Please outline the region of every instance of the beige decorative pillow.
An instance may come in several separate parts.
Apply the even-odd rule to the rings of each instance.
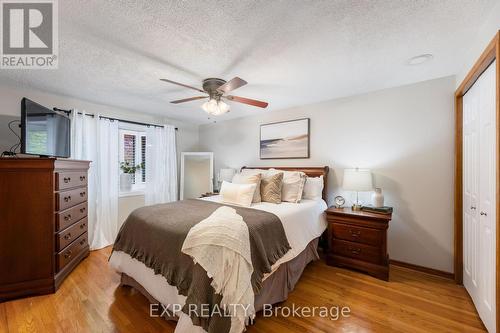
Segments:
[[[283,173],[281,172],[271,176],[266,177],[261,180],[261,198],[263,202],[269,202],[278,204],[281,203]]]
[[[250,174],[237,173],[239,174],[235,174],[232,180],[232,183],[237,184],[256,184],[256,190],[255,190],[252,202],[255,203],[261,202],[260,188],[261,182],[261,177],[262,177],[261,173]]]
[[[222,198],[222,202],[225,203],[243,206],[248,207],[251,205],[254,193],[256,190],[256,184],[235,184],[224,181],[221,185],[220,194]]]
[[[302,198],[303,189],[306,181],[307,177],[304,172],[296,171],[283,171],[275,169],[270,169],[267,175],[275,174],[281,172],[283,173],[282,200],[287,202],[298,203]]]

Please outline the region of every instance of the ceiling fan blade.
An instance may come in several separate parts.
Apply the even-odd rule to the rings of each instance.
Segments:
[[[227,93],[243,86],[247,84],[248,83],[244,80],[238,77],[235,77],[218,88],[217,89],[218,91],[223,93]]]
[[[195,90],[199,92],[206,93],[205,91],[198,88],[187,85],[170,80],[166,79],[159,79],[162,81],[177,85],[187,88]]]
[[[242,97],[234,96],[225,96],[228,100],[246,104],[262,108],[266,108],[268,105],[268,103],[266,102],[256,100]]]
[[[196,96],[198,97],[194,97],[183,99],[172,101],[169,103],[177,104],[192,101],[202,99],[208,98],[210,96]]]

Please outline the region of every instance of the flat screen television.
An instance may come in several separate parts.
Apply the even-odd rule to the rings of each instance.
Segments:
[[[57,112],[47,108],[24,97],[21,102],[21,153],[26,154],[54,157],[62,157],[66,158],[70,157],[70,119],[64,112]]]

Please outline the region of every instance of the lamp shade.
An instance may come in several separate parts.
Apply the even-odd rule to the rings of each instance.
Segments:
[[[350,191],[356,191],[360,192],[365,191],[372,191],[373,188],[371,171],[368,169],[361,169],[358,168],[354,169],[344,169],[343,185],[343,189]]]
[[[232,182],[232,179],[236,172],[236,170],[234,169],[228,168],[224,168],[219,170],[219,174],[218,179],[220,182],[226,181],[227,182]]]

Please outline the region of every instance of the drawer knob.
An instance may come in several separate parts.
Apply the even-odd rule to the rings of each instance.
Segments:
[[[80,192],[80,196],[83,197],[85,196],[86,192]]]
[[[472,210],[476,210],[476,207],[475,206],[471,206],[470,209]]]
[[[72,239],[71,238],[71,233],[69,233],[65,235],[64,238],[66,240]]]
[[[86,225],[86,223],[82,223],[80,226],[80,229],[84,229]]]
[[[482,212],[481,210],[480,215],[487,216],[487,213],[486,212]]]
[[[64,201],[67,202],[71,201],[71,196],[66,196],[65,198],[64,196]]]
[[[71,220],[71,214],[67,214],[69,215],[64,216],[64,220],[66,221]]]
[[[64,258],[67,259],[70,257],[71,257],[72,253],[72,251],[71,250],[67,251],[64,255]]]
[[[86,243],[86,239],[85,238],[80,241],[80,245],[82,245],[82,246]]]
[[[85,210],[85,207],[81,208],[80,211],[81,213],[85,212],[86,208]]]
[[[84,181],[86,178],[85,176],[80,176],[80,181]]]
[[[69,183],[71,180],[71,178],[69,177],[65,177],[64,179],[64,183]]]

